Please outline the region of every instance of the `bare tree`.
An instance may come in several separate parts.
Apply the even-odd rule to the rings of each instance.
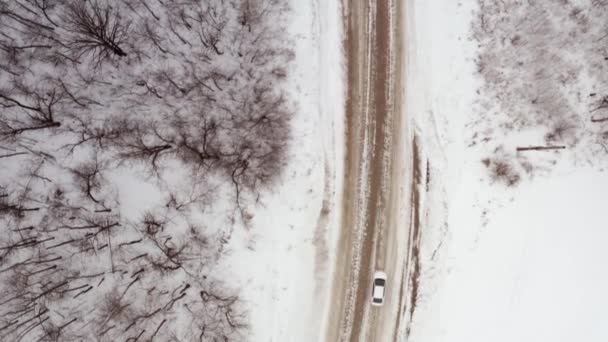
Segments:
[[[576,163],[582,160],[598,163],[603,162],[606,151],[603,135],[606,130],[604,110],[608,107],[608,101],[597,94],[608,85],[606,57],[606,19],[607,7],[604,1],[582,3],[565,1],[559,5],[547,2],[506,0],[502,1],[477,0],[478,8],[472,26],[471,37],[477,46],[477,71],[483,80],[478,91],[477,114],[470,124],[475,131],[472,135],[470,146],[481,146],[494,151],[490,159],[502,159],[496,153],[500,146],[512,140],[511,136],[524,131],[544,131],[544,146],[533,139],[519,147],[519,151],[528,150],[555,150],[555,153],[535,154],[534,161],[526,160],[524,164],[517,165],[521,160],[514,159],[506,162],[514,167],[535,170],[551,170],[559,158],[567,158]],[[506,168],[502,167],[491,171],[500,173]],[[558,153],[566,146],[569,153]],[[513,154],[510,158],[519,158],[520,154]],[[576,58],[568,58],[571,53]]]
[[[6,115],[0,121],[0,135],[7,137],[18,135],[25,132],[59,127],[62,124],[56,120],[54,111],[55,107],[63,98],[63,93],[54,89],[42,95],[34,91],[23,86],[18,86],[23,91],[24,95],[31,102],[26,102],[4,90],[0,90],[0,107],[13,110],[18,109],[24,112],[26,115],[14,115],[16,118],[12,120]],[[26,117],[24,119],[18,118],[22,116]]]
[[[0,193],[0,340],[61,341],[65,340],[132,341],[180,340],[185,341],[240,341],[247,337],[247,312],[238,292],[209,273],[228,251],[228,241],[235,227],[230,209],[225,212],[229,227],[207,222],[199,214],[224,208],[233,198],[216,195],[221,191],[234,191],[235,207],[243,211],[253,198],[279,180],[287,158],[294,105],[283,88],[293,53],[283,27],[285,0],[252,0],[236,2],[220,0],[150,1],[68,0],[0,0],[0,140],[3,149],[0,160],[4,177]],[[143,209],[143,217],[120,205],[123,194],[112,182],[116,170],[146,181],[159,192],[158,202]]]
[[[113,8],[106,2],[101,3],[97,0],[90,1],[72,1],[67,6],[67,12],[64,19],[71,33],[67,45],[73,54],[75,59],[79,59],[82,55],[91,54],[95,64],[99,66],[103,62],[109,60],[114,56],[124,57],[128,54],[123,50],[123,46],[129,34],[129,23],[122,19],[117,9]]]
[[[104,198],[98,198],[97,192],[100,192],[104,181],[102,174],[104,167],[98,158],[96,154],[92,159],[93,160],[80,164],[70,170],[73,175],[76,183],[82,192],[87,198],[97,205],[100,206],[106,210],[110,209],[104,205]]]

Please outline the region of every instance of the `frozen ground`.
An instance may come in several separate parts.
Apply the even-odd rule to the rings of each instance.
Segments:
[[[605,243],[608,237],[602,213],[605,206],[608,181],[600,163],[572,163],[571,152],[527,152],[527,161],[554,159],[555,163],[541,174],[525,175],[516,187],[491,180],[481,160],[493,151],[468,147],[469,138],[475,133],[475,125],[469,125],[480,114],[475,91],[482,84],[475,71],[476,43],[468,40],[476,1],[418,1],[408,2],[408,113],[413,116],[422,142],[422,155],[429,165],[421,198],[423,226],[420,286],[412,321],[402,327],[403,341],[467,341],[606,341],[608,330],[605,325],[608,277],[605,265],[608,255]],[[537,143],[538,137],[528,134],[510,134],[504,141],[506,148]],[[582,1],[583,8],[591,3]]]

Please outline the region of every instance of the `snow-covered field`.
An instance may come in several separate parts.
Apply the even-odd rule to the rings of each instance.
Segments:
[[[542,140],[544,121],[530,118],[529,128],[502,130],[498,123],[509,122],[509,114],[504,108],[492,117],[482,98],[487,92],[477,92],[484,84],[477,65],[478,42],[469,40],[477,11],[476,1],[409,1],[408,10],[408,78],[408,115],[412,115],[422,143],[423,157],[429,162],[428,183],[423,198],[422,274],[410,335],[403,340],[423,342],[436,341],[464,342],[487,341],[607,341],[608,333],[605,322],[608,299],[608,272],[606,268],[608,234],[603,216],[608,181],[602,165],[606,155],[583,151],[586,141],[596,141],[587,109],[587,89],[595,89],[601,97],[605,84],[590,75],[595,72],[565,46],[554,45],[553,32],[568,34],[569,22],[555,20],[560,11],[556,8],[545,44],[530,49],[562,50],[558,58],[568,56],[569,68],[584,71],[566,80],[562,89],[573,111],[567,117],[578,123],[574,130],[580,139],[557,141]],[[514,187],[491,175],[493,170],[482,163],[483,158],[500,154],[514,156],[514,170],[520,172]],[[605,13],[605,6],[599,2],[577,1],[570,16],[594,18]],[[531,151],[515,153],[515,146],[557,145],[561,142],[568,147],[562,151]],[[501,77],[517,86],[519,72],[500,64],[495,67],[504,71]],[[471,146],[474,133],[491,137],[490,143]],[[543,82],[528,84],[531,92],[538,91]],[[561,70],[558,63],[548,66],[558,76]],[[541,172],[528,172],[526,165],[540,168]],[[513,122],[517,121],[524,113],[513,114]],[[525,22],[523,17],[513,16],[511,20]],[[540,7],[551,8],[549,2],[541,2]],[[525,31],[518,32],[525,39],[529,38]],[[523,108],[515,101],[512,108]]]

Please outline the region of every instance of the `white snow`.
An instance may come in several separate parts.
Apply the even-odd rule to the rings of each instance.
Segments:
[[[605,245],[608,235],[603,217],[608,179],[603,171],[586,166],[558,162],[553,171],[531,179],[525,178],[515,189],[491,182],[480,160],[485,156],[480,149],[467,148],[465,139],[474,133],[467,124],[475,118],[475,93],[480,81],[474,74],[475,43],[467,40],[476,1],[408,1],[408,86],[407,113],[413,117],[417,133],[421,136],[423,158],[428,158],[430,165],[430,192],[424,194],[421,286],[412,323],[410,337],[406,336],[406,321],[401,328],[401,341],[439,341],[462,342],[493,341],[608,341],[608,328],[605,321],[608,298],[608,271],[605,266],[608,255]]]
[[[295,52],[290,91],[297,102],[298,112],[293,122],[294,138],[291,148],[290,161],[283,180],[272,192],[262,196],[260,205],[255,208],[250,230],[243,235],[236,231],[232,246],[233,252],[227,274],[239,274],[236,282],[243,290],[242,295],[251,306],[249,341],[318,341],[324,329],[322,319],[329,287],[334,245],[338,232],[341,191],[337,191],[342,185],[344,119],[341,19],[337,1],[294,1],[292,7],[290,33],[295,39]]]
[[[449,271],[440,289],[443,298],[436,323],[440,328],[435,338],[423,340],[478,341],[568,341],[583,338],[587,341],[605,341],[608,336],[608,328],[603,324],[608,297],[605,291],[608,281],[605,265],[608,255],[605,246],[608,236],[601,213],[606,203],[602,196],[608,189],[604,174],[591,170],[578,170],[535,182],[513,194],[514,200],[493,211],[486,227],[480,230],[480,219],[472,216],[477,211],[465,202],[453,207],[451,222],[454,227],[447,258]],[[463,188],[470,183],[463,179]]]

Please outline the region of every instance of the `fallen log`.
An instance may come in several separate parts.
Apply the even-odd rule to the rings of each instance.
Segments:
[[[516,150],[517,152],[524,151],[529,151],[533,150],[535,151],[550,150],[554,150],[565,149],[566,147],[567,146],[559,145],[557,146],[533,146],[521,147],[517,147]]]

